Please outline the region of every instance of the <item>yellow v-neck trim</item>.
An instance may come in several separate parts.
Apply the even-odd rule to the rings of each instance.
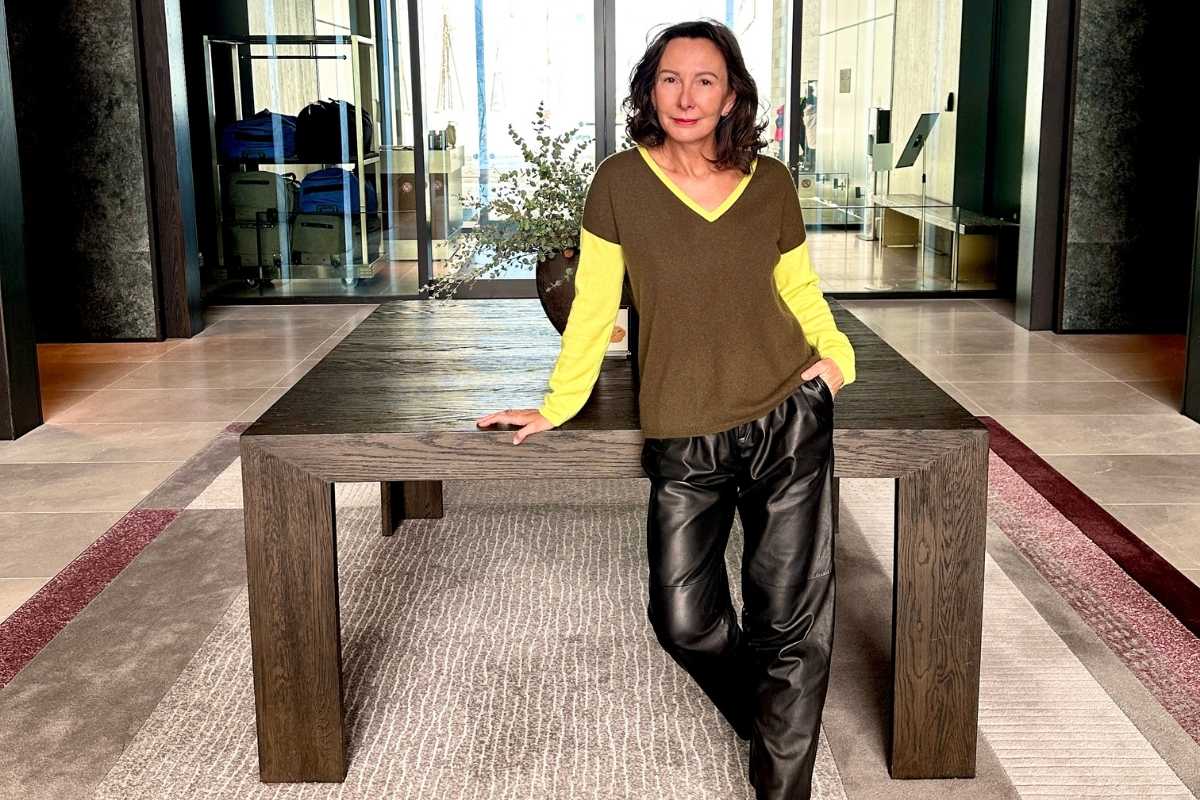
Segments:
[[[643,145],[637,144],[637,148],[642,157],[653,172],[664,185],[684,204],[707,221],[714,222],[720,217],[735,203],[745,190],[754,174],[758,161],[757,157],[753,159],[749,173],[745,175],[720,205],[711,211],[706,209],[695,201],[679,187],[675,183],[652,157]]]

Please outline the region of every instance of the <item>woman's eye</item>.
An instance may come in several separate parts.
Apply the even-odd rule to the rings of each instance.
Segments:
[[[712,81],[708,79],[702,79],[702,83],[705,85],[711,85]]]

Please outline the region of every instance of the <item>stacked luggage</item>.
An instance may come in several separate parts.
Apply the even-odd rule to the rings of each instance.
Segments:
[[[297,117],[271,112],[265,109],[251,117],[231,123],[223,129],[219,145],[221,157],[226,161],[279,163],[295,159],[297,155]]]
[[[240,266],[280,266],[291,261],[291,229],[301,187],[292,173],[282,175],[264,171],[234,173],[229,180],[229,195],[232,217],[230,228],[232,251]]]
[[[264,269],[293,263],[347,267],[370,261],[378,251],[381,225],[376,212],[378,205],[374,184],[368,181],[361,197],[358,175],[336,166],[316,171],[297,181],[295,175],[261,171],[238,171],[228,179],[229,217],[229,265],[259,268],[260,278]],[[329,100],[310,104],[296,117],[264,110],[249,118],[224,126],[218,148],[223,162],[239,164],[297,163],[314,164],[346,163],[357,159],[356,139],[361,128],[364,152],[372,147],[373,125],[367,112],[358,112],[350,102]],[[369,253],[362,253],[361,220],[366,211]],[[356,273],[347,272],[348,284]]]
[[[356,138],[361,126],[364,152],[370,152],[373,144],[373,123],[367,111],[357,111],[353,104],[343,100],[326,100],[309,104],[296,116],[276,113],[265,109],[248,118],[230,123],[223,128],[219,144],[220,154],[226,162],[295,163],[346,163],[357,158]]]
[[[361,204],[359,181],[354,174],[335,167],[308,174],[300,186],[299,211],[295,219],[292,249],[297,263],[303,264],[336,266],[361,263],[364,259],[362,251],[361,226],[359,215]],[[365,189],[368,230],[368,248],[371,253],[377,252],[380,226],[376,216],[377,200],[374,186],[367,182]]]

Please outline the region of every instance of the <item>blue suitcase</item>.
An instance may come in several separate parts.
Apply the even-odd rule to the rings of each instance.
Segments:
[[[359,180],[354,174],[338,167],[332,167],[308,174],[301,182],[300,189],[299,209],[300,213],[321,214],[358,213],[360,209],[359,190]],[[377,201],[373,183],[366,183],[367,212],[372,213],[376,211]]]
[[[296,117],[263,110],[249,118],[228,124],[223,128],[219,148],[221,156],[228,161],[282,162],[296,159]]]

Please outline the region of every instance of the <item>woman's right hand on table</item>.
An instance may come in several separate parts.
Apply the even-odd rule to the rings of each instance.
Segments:
[[[496,423],[521,426],[514,437],[513,444],[518,446],[527,436],[556,427],[536,409],[506,409],[506,410],[489,414],[476,421],[477,427],[487,427]]]

